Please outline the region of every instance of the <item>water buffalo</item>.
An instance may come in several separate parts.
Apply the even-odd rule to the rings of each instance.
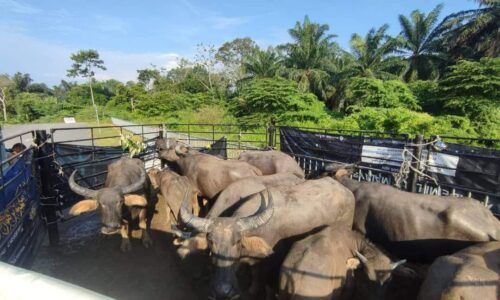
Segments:
[[[149,247],[152,243],[149,233],[149,222],[146,217],[150,190],[150,184],[147,178],[143,162],[139,159],[121,158],[121,159],[108,165],[108,174],[103,188],[99,190],[94,190],[80,186],[75,181],[75,176],[76,170],[72,173],[69,179],[69,187],[76,193],[89,199],[83,200],[75,204],[70,210],[70,215],[78,215],[84,212],[92,211],[99,208],[101,213],[102,226],[101,231],[104,234],[114,234],[120,232],[122,237],[121,250],[125,252],[131,250],[131,244],[129,240],[129,235],[134,223],[138,221],[139,228],[142,230],[142,242],[145,247]]]
[[[263,175],[269,175],[279,173],[290,173],[295,175],[300,178],[304,178],[305,176],[304,172],[293,158],[286,154],[282,152],[273,150],[268,150],[266,151],[246,151],[241,153],[238,160],[245,161],[261,170]]]
[[[162,149],[163,145],[160,144],[160,157],[168,162],[170,168],[178,170],[180,174],[189,178],[192,183],[197,189],[200,195],[208,199],[213,199],[225,188],[231,183],[237,180],[248,177],[257,176],[261,176],[262,172],[257,168],[243,161],[227,161],[211,155],[197,152],[177,142],[172,142],[167,149]]]
[[[236,209],[236,204],[243,199],[267,188],[275,186],[293,186],[301,183],[305,181],[304,179],[300,178],[293,174],[289,173],[278,173],[273,175],[259,176],[246,178],[233,182],[222,191],[207,215],[207,218],[226,215],[231,215],[231,208]]]
[[[353,228],[364,234],[371,240],[380,244],[394,255],[414,261],[431,262],[439,256],[451,254],[475,243],[500,240],[500,223],[491,212],[478,201],[474,199],[427,195],[411,193],[399,190],[391,186],[378,183],[366,182],[360,182],[350,178],[351,171],[347,168],[339,168],[333,167],[335,178],[354,194],[356,201],[356,207]]]
[[[428,274],[421,287],[418,299],[423,300],[446,300],[499,299],[500,295],[500,242],[490,242],[486,243],[481,243],[467,248],[457,253],[447,256],[440,257],[433,263],[429,269]]]
[[[186,240],[188,249],[196,247],[200,249],[209,248],[214,269],[210,287],[212,296],[217,299],[231,299],[240,293],[235,273],[239,261],[243,261],[252,265],[269,256],[280,247],[280,242],[302,236],[327,225],[333,224],[351,228],[354,211],[354,197],[350,191],[331,178],[325,178],[317,180],[310,180],[294,186],[268,188],[268,203],[266,208],[262,209],[265,200],[262,192],[246,199],[233,213],[230,217],[224,217],[214,216],[210,219],[199,218],[190,214],[185,201],[181,208],[180,215],[185,224],[198,232],[207,234],[198,236],[190,240]],[[254,275],[250,291],[255,293],[259,286],[258,276]],[[259,270],[258,263],[252,270]],[[262,262],[261,267],[267,265]]]
[[[303,240],[294,243],[287,256],[282,266],[280,276],[280,300],[289,299],[313,299],[317,300],[324,299],[350,299],[353,294],[354,287],[351,268],[356,268],[361,261],[365,273],[370,281],[376,282],[381,287],[389,279],[393,270],[406,261],[404,260],[392,263],[389,257],[359,233],[347,228],[340,228],[329,226],[321,231],[311,235]],[[369,290],[376,299],[381,298],[382,287]]]
[[[194,214],[198,215],[200,210],[196,193],[196,189],[192,185],[188,178],[180,175],[172,171],[166,169],[157,173],[155,177],[155,181],[159,187],[162,196],[166,203],[167,215],[168,217],[173,216],[176,222],[178,221],[178,217],[184,194],[188,190],[190,191],[188,197],[190,200],[191,206]],[[168,222],[172,220],[167,220]]]

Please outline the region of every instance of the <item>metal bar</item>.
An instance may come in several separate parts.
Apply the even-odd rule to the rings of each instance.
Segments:
[[[411,163],[413,167],[417,170],[420,170],[420,162],[422,150],[423,139],[423,135],[419,134],[417,136],[415,141],[416,147],[415,147]],[[408,188],[410,192],[414,192],[414,194],[417,190],[417,186],[419,175],[412,169],[410,169],[409,179],[410,183],[407,188]]]
[[[36,132],[37,154],[40,171],[40,176],[42,192],[42,198],[41,203],[46,205],[42,206],[42,211],[47,221],[47,228],[49,236],[50,245],[54,246],[59,243],[59,234],[57,220],[58,220],[56,212],[57,206],[57,201],[52,184],[50,171],[52,168],[52,161],[55,157],[48,156],[49,148],[46,142],[48,139],[47,134],[45,130],[37,130]],[[53,139],[53,134],[51,134],[51,139]]]

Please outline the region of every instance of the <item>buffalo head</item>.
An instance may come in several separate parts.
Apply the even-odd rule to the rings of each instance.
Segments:
[[[175,162],[193,151],[188,146],[181,142],[177,140],[173,139],[163,139],[156,142],[157,147],[159,151],[159,157],[169,162]]]
[[[122,211],[123,203],[127,206],[147,206],[147,201],[144,197],[136,195],[127,195],[142,188],[146,180],[146,175],[142,168],[140,178],[137,182],[125,187],[106,187],[99,190],[94,190],[80,186],[74,180],[76,169],[71,175],[69,179],[69,185],[72,191],[89,199],[78,202],[70,210],[70,215],[78,215],[84,212],[93,211],[99,208],[101,213],[102,226],[101,231],[104,234],[111,234],[118,233],[121,227]]]
[[[356,256],[360,261],[367,276],[370,281],[377,283],[381,286],[385,284],[391,277],[391,272],[401,265],[407,261],[405,259],[394,262],[392,262],[387,256],[383,255],[377,255],[373,258],[369,259],[359,252],[355,251]]]
[[[272,253],[271,247],[267,244],[265,240],[256,236],[250,236],[249,232],[262,226],[270,220],[274,212],[272,196],[268,189],[268,203],[266,207],[264,196],[261,191],[261,205],[258,211],[253,215],[241,218],[233,217],[221,217],[210,219],[199,218],[190,213],[188,206],[187,191],[185,194],[182,206],[180,212],[180,216],[184,223],[196,231],[205,234],[205,236],[198,235],[193,241],[198,247],[198,249],[204,249],[208,248],[210,250],[214,272],[210,285],[210,292],[212,297],[216,299],[232,299],[239,296],[239,289],[236,276],[236,269],[241,256],[258,257],[265,257]]]

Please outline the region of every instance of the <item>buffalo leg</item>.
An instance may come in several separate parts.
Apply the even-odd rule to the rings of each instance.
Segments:
[[[139,217],[139,227],[142,231],[142,243],[144,247],[149,248],[152,244],[152,240],[149,234],[149,229],[147,225],[146,218],[146,208],[145,210],[144,208],[140,210]]]
[[[129,237],[128,223],[122,223],[121,227],[120,232],[122,238],[121,243],[121,247],[120,247],[122,252],[127,252],[131,250],[131,243]]]

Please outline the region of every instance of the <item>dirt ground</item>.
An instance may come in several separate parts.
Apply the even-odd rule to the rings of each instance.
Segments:
[[[50,247],[46,241],[42,246],[33,265],[32,270],[84,287],[113,298],[127,300],[142,299],[173,299],[206,299],[208,278],[204,267],[208,261],[202,257],[193,257],[183,261],[178,257],[172,244],[172,235],[166,231],[162,207],[163,203],[160,200],[156,207],[157,212],[154,218],[151,231],[154,244],[151,248],[147,249],[141,244],[140,239],[132,239],[132,252],[122,253],[120,249],[120,235],[106,236],[100,234],[100,216],[96,213],[82,215],[60,224],[60,244],[56,247]]]

